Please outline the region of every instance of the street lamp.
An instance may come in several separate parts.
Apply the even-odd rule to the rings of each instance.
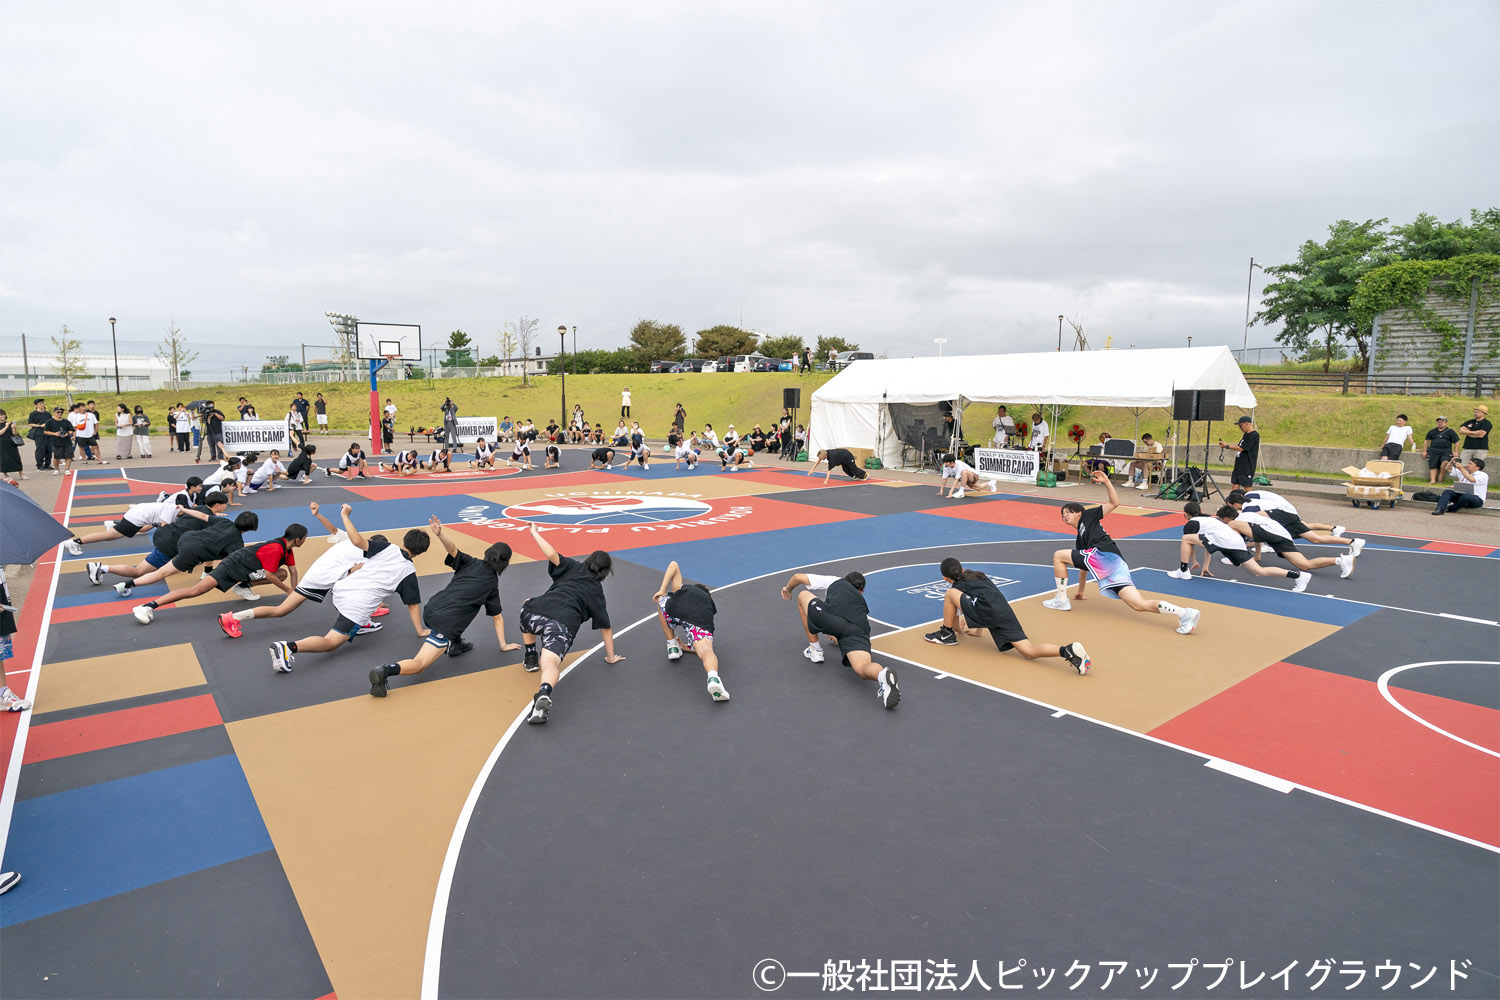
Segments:
[[[943,353],[943,345],[947,343],[947,338],[935,338],[933,342],[939,346],[939,356],[942,357]]]
[[[1253,280],[1253,271],[1258,268],[1264,270],[1263,266],[1256,263],[1253,256],[1250,260],[1247,276],[1247,292],[1245,318],[1244,334],[1240,364],[1245,364],[1247,359],[1248,329],[1250,318],[1251,288]]]
[[[1057,351],[1061,352],[1062,334],[1062,327],[1064,316],[1060,314],[1058,317],[1058,340]]]
[[[561,422],[564,430],[568,427],[568,412],[566,406],[566,361],[565,356],[568,327],[560,324],[557,329],[560,339],[560,366],[561,374],[562,416]]]
[[[576,339],[577,329],[576,325],[572,327],[573,342],[574,352],[576,357],[577,352],[577,348]]]
[[[119,373],[117,343],[116,339],[115,330],[116,318],[110,317],[112,343],[116,388],[116,393],[117,397],[121,394]]]

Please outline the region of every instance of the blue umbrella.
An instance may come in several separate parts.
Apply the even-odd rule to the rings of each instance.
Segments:
[[[0,564],[31,565],[63,541],[72,537],[73,533],[16,487],[0,481]]]

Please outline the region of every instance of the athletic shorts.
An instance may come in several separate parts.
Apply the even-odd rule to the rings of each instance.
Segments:
[[[365,623],[356,623],[341,613],[336,618],[330,630],[336,633],[347,636],[351,641],[364,626]]]
[[[154,549],[147,554],[144,561],[150,566],[154,568],[161,568],[172,558],[165,553],[158,549]]]
[[[560,658],[564,657],[571,647],[575,638],[565,625],[555,620],[527,610],[523,607],[520,616],[520,624],[523,632],[538,637],[542,647]]]
[[[1285,557],[1287,553],[1297,551],[1295,544],[1290,540],[1271,531],[1260,525],[1251,524],[1252,540],[1270,547],[1280,556]]]
[[[1392,442],[1382,446],[1381,453],[1381,458],[1387,460],[1399,460],[1402,450],[1402,444]]]
[[[1300,537],[1311,530],[1300,518],[1300,516],[1291,512],[1282,510],[1264,511],[1267,517],[1281,525],[1294,537]]]
[[[693,624],[669,615],[666,610],[666,605],[671,595],[663,595],[658,601],[661,618],[672,630],[682,632],[692,645],[701,641],[713,639],[713,633]]]
[[[208,575],[214,580],[219,591],[226,591],[235,585],[248,584],[265,579],[267,575],[264,569],[258,569],[247,571],[234,562],[227,560],[222,560]]]
[[[306,588],[299,585],[293,588],[295,593],[299,594],[306,599],[321,604],[331,591],[331,588]]]
[[[127,538],[133,537],[142,530],[142,526],[137,525],[125,518],[121,517],[113,522],[113,530]]]
[[[318,425],[325,426],[328,424],[328,418],[325,412],[322,414],[317,414],[316,421]]]
[[[1452,458],[1454,454],[1450,451],[1436,451],[1429,449],[1427,460],[1429,470],[1435,470],[1440,469],[1442,463]]]
[[[1204,548],[1210,553],[1220,553],[1234,565],[1239,566],[1249,561],[1254,557],[1248,550],[1240,549],[1221,549],[1204,540]]]
[[[1074,565],[1088,570],[1094,578],[1101,592],[1108,598],[1119,599],[1119,591],[1125,587],[1134,585],[1128,565],[1122,556],[1097,549],[1075,550],[1073,554]]]
[[[440,651],[447,651],[454,641],[445,634],[435,629],[430,629],[428,635],[424,641],[427,645],[431,645]]]
[[[967,625],[971,627],[988,629],[998,649],[1003,652],[1011,648],[1016,642],[1024,641],[1027,637],[1013,610],[1008,604],[1001,608],[990,608],[987,613],[983,613],[976,607],[973,595],[963,594],[960,599],[960,607]]]
[[[847,620],[828,611],[821,600],[813,599],[807,606],[807,622],[811,631],[832,636],[846,657],[849,652],[859,650],[870,653],[872,648],[868,632],[859,628]]]
[[[196,547],[184,548],[180,546],[179,551],[170,561],[173,568],[180,572],[188,572],[200,564],[222,557],[216,557]]]

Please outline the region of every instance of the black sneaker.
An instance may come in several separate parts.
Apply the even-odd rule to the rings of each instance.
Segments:
[[[1082,644],[1076,642],[1060,647],[1060,655],[1082,675],[1087,674],[1091,666],[1091,660]]]
[[[527,650],[524,655],[523,662],[524,669],[528,672],[536,672],[540,670],[539,661],[539,654],[534,650]]]
[[[552,702],[549,695],[540,692],[534,697],[532,708],[526,722],[532,724],[543,724],[547,722]]]
[[[924,634],[925,641],[952,646],[958,644],[956,633],[953,629],[947,626],[942,626],[937,631]]]
[[[460,640],[456,640],[450,644],[447,655],[450,657],[456,657],[470,651],[474,648],[471,642]]]
[[[387,693],[387,682],[388,678],[385,666],[380,666],[370,670],[369,675],[371,686],[370,694],[375,697],[385,697]]]

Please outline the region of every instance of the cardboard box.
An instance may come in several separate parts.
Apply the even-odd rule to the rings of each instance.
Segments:
[[[1380,460],[1371,460],[1362,469],[1351,465],[1340,470],[1349,477],[1351,485],[1394,486],[1399,487],[1404,470],[1403,463],[1398,461]]]

